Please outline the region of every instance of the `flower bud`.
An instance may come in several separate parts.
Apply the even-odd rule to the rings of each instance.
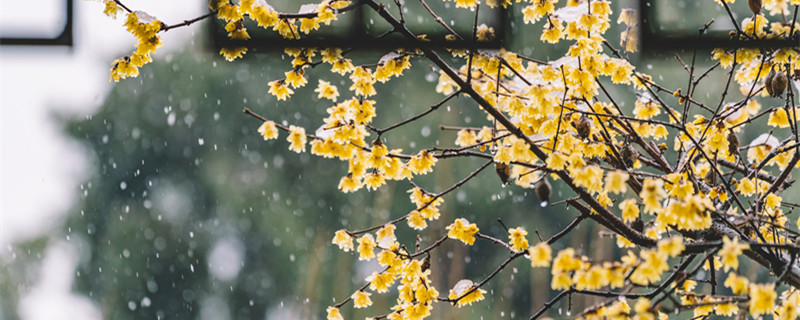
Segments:
[[[754,15],[758,15],[760,13],[762,6],[762,1],[760,0],[748,0],[748,4],[750,9],[754,14]]]

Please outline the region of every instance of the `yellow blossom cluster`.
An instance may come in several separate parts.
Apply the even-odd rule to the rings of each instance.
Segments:
[[[112,63],[111,74],[111,80],[116,82],[127,77],[136,77],[139,73],[138,68],[152,61],[151,54],[163,45],[160,37],[156,35],[162,29],[162,22],[142,11],[129,12],[124,24],[126,28],[137,39],[136,49],[131,55],[118,59]],[[115,5],[110,5],[107,1],[107,13],[112,13],[114,17],[119,10]]]
[[[621,261],[597,263],[591,263],[587,257],[579,257],[573,248],[567,248],[559,252],[553,260],[551,270],[552,277],[551,284],[551,289],[558,290],[568,289],[574,286],[577,290],[598,290],[604,287],[612,289],[622,287],[625,283],[626,274],[630,272],[638,261],[635,256],[627,256]]]
[[[453,224],[449,225],[446,229],[448,230],[448,237],[453,239],[457,239],[468,245],[473,245],[475,239],[475,235],[479,230],[475,223],[470,224],[465,218],[460,218],[455,220]]]
[[[544,62],[503,49],[477,50],[447,49],[458,64],[451,67],[431,49],[394,49],[376,61],[357,65],[343,48],[285,48],[284,53],[291,58],[291,68],[266,86],[268,94],[283,102],[315,82],[314,96],[328,109],[316,131],[263,119],[257,131],[265,140],[276,139],[283,130],[291,152],[305,152],[347,163],[347,173],[339,180],[338,189],[344,193],[379,189],[393,181],[410,181],[411,211],[389,223],[358,231],[338,230],[331,242],[345,252],[357,252],[359,261],[376,261],[383,268],[366,276],[367,283],[342,303],[327,308],[327,319],[344,319],[339,308],[351,301],[356,309],[371,307],[373,295],[396,290],[397,300],[385,319],[421,319],[429,317],[436,301],[449,301],[460,308],[485,299],[484,283],[462,278],[441,298],[431,278],[431,248],[421,249],[419,237],[414,253],[395,237],[396,224],[404,221],[413,230],[427,229],[429,222],[439,219],[447,190],[437,194],[422,189],[413,178],[433,172],[440,158],[475,156],[489,161],[478,172],[493,162],[504,185],[513,180],[518,187],[534,189],[543,204],[552,193],[550,182],[572,189],[579,196],[565,200],[583,213],[577,220],[593,219],[612,232],[623,252],[618,260],[597,260],[569,247],[554,253],[549,240],[531,246],[525,226],[507,229],[508,242],[479,233],[478,225],[457,216],[433,248],[450,238],[470,246],[482,238],[509,250],[511,258],[526,257],[533,267],[550,267],[550,288],[577,293],[590,291],[617,292],[622,288],[655,287],[673,289],[696,317],[739,314],[741,307],[754,316],[771,315],[779,319],[800,318],[800,292],[790,289],[778,294],[775,283],[760,284],[738,274],[740,256],[760,248],[778,260],[788,248],[796,249],[782,192],[785,186],[773,184],[780,179],[774,171],[798,168],[797,147],[785,134],[796,129],[800,106],[791,106],[791,87],[785,92],[788,79],[797,79],[799,52],[794,48],[762,49],[755,48],[715,49],[710,54],[723,72],[729,72],[744,99],[709,107],[693,87],[688,93],[663,87],[631,64],[624,52],[637,51],[638,12],[622,8],[615,19],[621,32],[618,50],[607,40],[613,13],[610,0],[577,1],[535,0],[524,2],[520,11],[525,24],[541,23],[541,43],[564,45],[564,56]],[[406,152],[388,147],[387,132],[419,118],[413,118],[382,129],[375,125],[381,85],[403,75],[417,56],[434,60],[435,91],[446,96],[445,102],[456,96],[468,96],[485,111],[488,120],[473,127],[456,127],[455,149],[434,147]],[[280,14],[263,0],[211,0],[210,8],[223,22],[230,39],[249,40],[245,18],[286,38],[298,39],[334,22],[351,1],[327,0],[302,6],[298,14]],[[733,22],[742,29],[730,35],[738,40],[787,39],[800,29],[800,24],[767,16],[788,16],[800,0],[763,0],[754,14]],[[156,34],[167,26],[141,11],[128,12],[125,27],[138,39],[135,53],[114,62],[110,78],[115,81],[136,75],[162,42]],[[587,311],[581,316],[588,319],[666,319],[654,301],[643,297],[630,302],[620,298]],[[706,269],[714,274],[731,271],[719,280],[734,296],[708,295],[696,274],[680,277],[685,271],[671,268],[692,253],[686,250],[691,245],[707,252]],[[744,142],[744,125],[761,119],[773,131]],[[496,39],[494,27],[476,23],[473,33],[478,42]],[[630,86],[636,97],[624,101],[614,100],[608,88]],[[244,56],[246,47],[223,48],[219,54],[231,61]],[[443,0],[476,12],[481,0]],[[393,31],[425,44],[429,39],[396,26]],[[315,68],[329,68],[336,80],[315,79]],[[113,1],[105,0],[105,13],[113,17],[123,10]],[[511,0],[485,0],[489,7],[512,5]],[[716,0],[725,7],[734,0]]]

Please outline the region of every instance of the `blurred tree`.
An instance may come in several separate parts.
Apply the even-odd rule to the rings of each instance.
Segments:
[[[251,133],[261,124],[240,114],[241,108],[271,109],[272,100],[265,96],[265,76],[274,72],[278,59],[257,55],[241,64],[210,62],[216,66],[208,69],[209,57],[191,48],[169,55],[140,76],[150,81],[127,81],[114,87],[98,112],[68,125],[68,133],[86,144],[94,159],[93,177],[83,184],[80,204],[70,212],[64,231],[82,252],[75,289],[99,302],[106,319],[170,318],[259,319],[270,312],[285,312],[303,319],[314,318],[323,311],[327,296],[344,296],[359,284],[336,276],[356,269],[351,259],[328,251],[334,229],[374,223],[384,217],[395,216],[412,208],[403,200],[394,205],[394,197],[407,198],[406,187],[390,188],[377,193],[360,192],[348,197],[334,190],[344,168],[332,168],[327,160],[283,152],[283,143],[267,142]],[[531,196],[515,195],[509,189],[496,189],[502,183],[498,180],[492,183],[465,187],[458,200],[443,207],[446,216],[470,209],[469,219],[502,229],[490,212],[509,212],[505,217],[517,220],[532,213],[512,203],[527,202],[539,210]],[[414,107],[431,97],[406,93],[418,91],[421,84],[411,78],[424,79],[428,73],[421,71],[394,85],[399,90],[381,97],[381,102],[399,106],[388,114],[407,117],[414,113]],[[433,256],[434,270],[454,278],[490,272],[490,265],[480,264],[468,270],[462,265],[466,254],[461,246],[448,244]],[[325,116],[320,100],[310,94],[296,97],[296,108],[274,111],[275,117],[305,124]],[[396,144],[439,143],[414,128],[403,128]],[[466,169],[442,166],[439,175],[421,179],[422,183],[453,183],[452,175],[463,174]],[[443,117],[479,117],[479,113],[461,107],[457,100]],[[529,295],[525,285],[519,291],[506,293],[507,299],[525,301]],[[477,246],[477,256],[491,257],[492,246]],[[531,228],[551,232],[544,221],[530,220]],[[556,225],[568,223],[568,215],[555,220]],[[480,161],[464,159],[463,163],[476,167]],[[429,118],[426,126],[433,127],[438,118]],[[527,311],[520,302],[518,311]],[[313,304],[302,303],[307,297]]]

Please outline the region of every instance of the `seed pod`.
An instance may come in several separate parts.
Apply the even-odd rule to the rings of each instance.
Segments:
[[[587,116],[583,115],[579,119],[575,126],[578,134],[584,140],[588,138],[591,132],[591,129],[592,125],[591,121]]]
[[[774,70],[771,70],[766,77],[764,81],[765,88],[770,96],[774,96],[773,94],[772,83],[774,76],[775,78],[775,74]]]
[[[731,130],[730,130],[727,136],[727,140],[729,144],[728,147],[728,151],[730,155],[734,155],[734,156],[738,155],[739,144],[739,140],[735,133]]]
[[[427,253],[427,255],[423,260],[421,266],[421,271],[424,272],[429,269],[431,265],[430,258],[430,253]]]
[[[783,71],[778,71],[772,79],[771,84],[771,91],[770,95],[773,97],[780,97],[786,89],[788,82],[787,77]]]
[[[498,176],[501,180],[503,186],[507,185],[509,183],[510,177],[510,166],[507,164],[498,162],[495,165],[496,172]]]
[[[624,164],[628,167],[632,167],[634,163],[638,160],[638,153],[635,148],[631,145],[629,144],[625,144],[620,151],[620,155]]]
[[[536,184],[535,188],[535,192],[541,203],[540,202],[541,207],[545,207],[547,205],[549,198],[551,194],[551,186],[546,177],[544,177]]]
[[[762,6],[762,1],[760,0],[748,0],[748,4],[750,8],[750,10],[755,14],[753,15],[757,15],[760,13]]]

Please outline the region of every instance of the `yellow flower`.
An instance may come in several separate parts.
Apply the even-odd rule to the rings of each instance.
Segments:
[[[379,293],[388,292],[388,288],[391,286],[395,279],[394,273],[385,272],[381,273],[374,271],[372,275],[365,280],[370,281],[370,289]]]
[[[779,316],[775,319],[784,320],[792,320],[797,319],[800,315],[800,292],[795,290],[793,293],[786,298],[782,298],[782,302],[781,306],[776,309],[776,314]],[[786,293],[782,294],[786,296]]]
[[[357,104],[357,111],[355,115],[355,120],[357,124],[367,124],[371,122],[371,121],[376,115],[374,104],[376,102],[373,100],[364,100],[359,104]]]
[[[592,266],[587,270],[584,269],[576,271],[573,277],[573,280],[575,284],[575,288],[579,290],[596,290],[608,284],[609,277],[607,275],[607,270],[600,266]]]
[[[318,98],[320,99],[325,98],[335,102],[339,94],[338,90],[336,86],[330,84],[330,82],[319,80],[318,87],[314,91],[318,93]]]
[[[679,255],[686,248],[683,242],[683,238],[680,236],[675,236],[670,238],[661,240],[658,243],[658,252],[667,255],[671,257],[675,257]]]
[[[136,67],[140,67],[152,61],[152,59],[149,54],[142,54],[137,51],[137,52],[132,53],[130,56],[130,62],[129,62],[131,66]],[[136,74],[137,76],[138,74],[138,69]],[[133,69],[136,70],[135,68]]]
[[[354,91],[356,95],[360,95],[369,97],[377,93],[374,87],[376,81],[373,75],[370,70],[362,67],[357,67],[353,72],[350,77],[353,83],[348,90]]]
[[[135,77],[139,75],[139,72],[137,67],[131,63],[131,59],[128,57],[124,57],[114,61],[112,64],[112,67],[110,71],[110,81],[118,82],[120,79],[124,79],[128,77]]]
[[[448,95],[452,93],[457,85],[447,74],[440,70],[440,75],[438,79],[437,85],[435,89],[436,92],[441,94]]]
[[[343,75],[353,71],[355,67],[350,59],[342,58],[340,58],[333,62],[332,65],[331,71]]]
[[[646,210],[644,211],[652,213],[659,212],[661,209],[661,202],[667,195],[663,188],[664,182],[659,179],[653,179],[649,178],[644,180],[643,186],[639,196],[641,197]]]
[[[354,246],[352,238],[346,231],[347,230],[342,229],[337,231],[332,241],[332,243],[337,245],[341,249],[346,252],[353,250]]]
[[[242,20],[235,21],[231,21],[225,26],[225,30],[228,31],[228,37],[232,39],[245,40],[250,39],[250,37],[242,23]]]
[[[508,230],[509,234],[510,244],[515,252],[520,252],[528,248],[529,244],[525,236],[529,233],[521,227],[516,227],[518,228],[513,228]]]
[[[104,14],[115,19],[116,19],[117,15],[121,10],[121,8],[117,5],[115,1],[111,0],[104,0],[105,5]]]
[[[331,306],[326,309],[327,313],[327,320],[343,320],[343,318],[341,314],[339,309]]]
[[[218,18],[222,19],[226,21],[238,20],[242,19],[243,16],[239,9],[239,6],[233,5],[226,1],[215,1],[215,4]]]
[[[259,27],[267,28],[276,26],[279,22],[278,13],[273,10],[267,6],[257,6],[251,10],[249,14],[251,18],[255,19]]]
[[[431,172],[437,160],[433,155],[426,150],[423,150],[418,154],[413,157],[409,160],[408,164],[410,168],[414,174],[425,174]]]
[[[731,271],[728,276],[724,282],[724,286],[730,288],[734,294],[739,295],[743,295],[747,293],[749,282],[748,278],[741,276],[739,276]]]
[[[364,183],[367,187],[367,188],[372,190],[376,190],[385,183],[385,179],[382,174],[376,171],[374,171],[365,177]]]
[[[526,23],[534,23],[546,14],[552,13],[555,11],[554,2],[553,0],[546,0],[544,1],[535,1],[530,5],[526,7],[522,10],[524,21]]]
[[[344,193],[354,192],[360,189],[362,185],[359,179],[354,178],[352,173],[342,177],[337,188]]]
[[[478,2],[478,0],[454,0],[456,3],[456,7],[459,8],[471,8],[469,9],[475,8]]]
[[[407,306],[404,310],[405,319],[412,320],[420,320],[425,318],[429,316],[432,306],[429,304],[415,303],[417,304],[411,304]]]
[[[541,242],[529,249],[529,252],[528,252],[532,267],[548,267],[552,258],[552,250],[547,242]]]
[[[551,19],[551,24],[547,24],[545,28],[540,37],[542,41],[553,44],[558,43],[560,39],[564,38],[564,28],[561,22],[557,19]],[[525,22],[529,21],[527,14],[525,17]]]
[[[301,68],[300,70],[295,70],[286,72],[285,75],[286,79],[285,81],[290,83],[291,86],[296,89],[297,88],[305,86],[306,83],[307,85],[307,80],[304,76],[304,72]]]
[[[135,11],[128,14],[125,24],[126,29],[134,35],[138,42],[143,42],[153,37],[161,29],[162,23],[154,17],[142,11]]]
[[[378,229],[376,240],[380,244],[382,240],[386,238],[390,239],[391,241],[395,241],[396,239],[396,235],[395,237],[394,231],[397,227],[393,224],[385,224],[379,231]]]
[[[644,297],[640,297],[636,302],[634,306],[634,310],[636,314],[632,320],[655,320],[654,314],[650,312],[652,307],[650,300]]]
[[[489,41],[493,39],[495,34],[495,31],[493,27],[490,27],[485,24],[480,24],[477,29],[476,34],[478,41]]]
[[[773,209],[781,205],[782,199],[781,197],[776,195],[772,193],[771,193],[765,198],[765,203],[768,208],[773,208]]]
[[[263,135],[264,140],[276,139],[278,136],[278,131],[276,126],[274,122],[272,121],[265,121],[258,129],[259,134]]]
[[[316,30],[320,28],[319,20],[315,18],[301,18],[300,21],[300,25],[299,30],[302,32],[307,34],[314,30]]]
[[[154,53],[156,49],[162,46],[161,37],[155,35],[151,37],[146,39],[142,39],[136,46],[136,53],[143,56],[149,56],[149,54]]]
[[[666,257],[658,252],[658,250],[649,250],[642,250],[640,254],[643,261],[633,273],[630,278],[633,283],[641,285],[648,285],[656,282],[660,280],[663,272],[669,269]]]
[[[684,199],[689,196],[694,194],[694,189],[693,185],[690,181],[686,180],[675,186],[670,190],[669,195],[675,198],[680,199]]]
[[[473,245],[475,239],[475,235],[479,230],[475,223],[470,224],[469,221],[463,218],[460,218],[455,220],[453,224],[452,224],[445,228],[448,230],[448,237],[452,239],[457,239],[469,245]]]
[[[778,294],[775,291],[775,286],[774,282],[769,284],[750,284],[750,288],[749,292],[750,298],[750,302],[749,311],[751,315],[756,316],[763,314],[773,314],[774,304]]]
[[[373,304],[370,298],[371,294],[366,292],[361,291],[357,291],[350,297],[353,299],[355,308],[364,308],[368,307]]]
[[[550,154],[546,160],[547,167],[550,169],[555,170],[560,170],[564,168],[567,164],[567,157],[565,157],[562,153],[558,152],[555,152]]]
[[[418,302],[422,304],[426,304],[430,301],[434,300],[438,297],[439,293],[432,285],[428,284],[427,286],[422,286],[418,288],[415,292],[415,297]]]
[[[277,97],[278,100],[285,100],[295,92],[283,83],[283,81],[276,80],[268,83],[270,87],[268,93],[269,93]]]
[[[738,314],[739,310],[738,305],[735,303],[722,303],[724,304],[719,304],[715,306],[717,315],[722,315],[727,316],[729,317]]]
[[[427,227],[427,223],[423,214],[416,210],[413,210],[413,211],[409,213],[408,220],[408,225],[414,229],[418,230],[422,230],[426,228]]]
[[[768,122],[768,125],[775,127],[781,128],[785,128],[790,126],[790,122],[788,117],[788,113],[783,109],[778,108],[774,110],[770,115]]]
[[[634,248],[635,246],[631,241],[621,235],[616,235],[616,243],[619,248]]]
[[[370,234],[366,234],[357,240],[359,245],[357,250],[359,253],[359,260],[370,260],[375,257],[374,249],[376,246],[373,236]]]
[[[736,186],[736,188],[742,195],[749,196],[755,193],[756,190],[755,185],[752,178],[743,178]]]
[[[390,162],[390,158],[387,156],[389,152],[387,147],[379,140],[375,140],[373,143],[373,147],[367,160],[368,165],[373,168],[385,170],[387,166]]]
[[[553,274],[551,282],[551,288],[554,290],[562,290],[569,289],[572,285],[572,279],[569,274],[564,272]]]
[[[610,193],[624,193],[627,189],[626,183],[629,178],[629,173],[619,170],[615,170],[608,173],[605,179],[605,192]]]
[[[471,280],[463,279],[458,281],[454,287],[450,290],[448,298],[451,299],[455,299],[460,297],[471,290],[477,286]],[[480,301],[484,299],[485,290],[479,288],[468,294],[459,300],[456,304],[459,308],[465,305],[470,305],[474,302]]]
[[[220,55],[221,55],[228,61],[233,61],[237,59],[237,58],[241,58],[247,51],[247,47],[237,47],[231,48],[227,47],[223,47],[220,51]]]
[[[721,262],[726,273],[730,269],[738,270],[738,256],[744,252],[742,251],[749,249],[749,244],[746,243],[742,244],[739,243],[739,238],[734,238],[732,241],[729,237],[725,236],[723,238],[723,245],[722,249],[718,252],[718,256],[721,258]]]
[[[380,265],[388,267],[390,268],[385,272],[390,272],[394,273],[402,266],[403,260],[396,254],[388,250],[384,250],[379,253],[377,259]],[[397,250],[400,244],[395,241],[389,249],[393,250]]]
[[[422,267],[420,260],[413,259],[415,260],[408,261],[403,267],[402,271],[403,275],[402,276],[404,279],[401,282],[410,284],[411,282],[415,282],[420,279],[423,275]],[[423,274],[428,274],[431,272],[426,270]],[[413,287],[416,288],[416,286]]]
[[[634,110],[633,111],[637,118],[645,119],[649,119],[661,113],[661,108],[657,103],[652,100],[649,95],[644,95],[638,98],[635,103]]]
[[[589,193],[594,193],[602,191],[602,186],[603,170],[599,166],[595,165],[591,165],[578,169],[571,170],[570,175],[574,176],[574,181],[577,186],[584,187]]]
[[[715,305],[710,303],[713,302],[713,298],[709,297],[705,297],[702,299],[698,299],[697,303],[704,303],[705,305],[698,306],[693,309],[695,319],[696,318],[700,318],[708,315],[712,312],[713,312]]]
[[[297,33],[296,19],[280,19],[279,22],[272,26],[272,30],[277,32],[283,37],[287,39],[292,39],[296,37]]]
[[[734,56],[730,53],[723,49],[717,48],[719,49],[716,49],[712,50],[712,57],[714,60],[718,60],[723,68],[727,68],[731,66],[732,65]]]
[[[621,209],[622,213],[622,217],[625,222],[631,222],[638,218],[640,214],[639,208],[637,204],[635,199],[626,199],[619,204],[619,208]]]
[[[306,152],[306,139],[305,128],[291,125],[289,129],[289,135],[286,140],[291,143],[289,149],[297,153]]]
[[[461,129],[457,134],[457,137],[455,143],[457,145],[461,147],[465,147],[476,144],[477,142],[477,137],[473,131],[465,129]]]
[[[575,250],[572,248],[566,248],[568,249],[561,250],[553,261],[553,265],[551,271],[553,275],[564,272],[567,272],[575,270],[581,267],[582,262],[574,257],[575,255]]]
[[[764,30],[765,26],[767,26],[769,22],[762,13],[755,17],[755,23],[751,17],[745,18],[742,22],[742,28],[745,33],[750,34],[756,34],[758,38],[762,38],[766,36],[766,32]]]

